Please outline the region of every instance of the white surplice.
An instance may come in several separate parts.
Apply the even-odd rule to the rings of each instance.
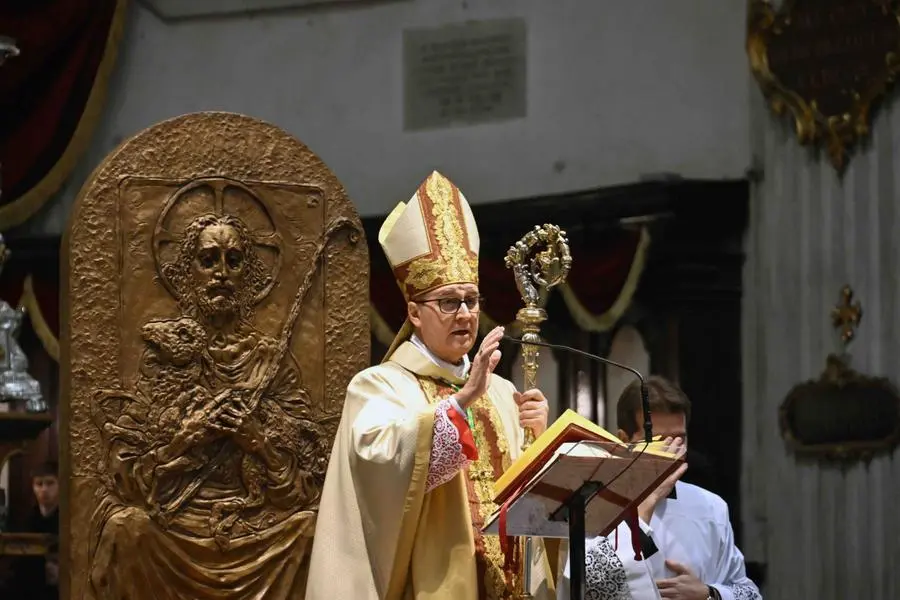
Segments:
[[[697,486],[679,481],[676,485],[676,498],[668,498],[659,502],[648,526],[641,521],[641,527],[653,541],[659,550],[644,561],[636,561],[631,546],[629,528],[623,523],[607,538],[589,538],[586,543],[586,573],[585,598],[591,600],[651,600],[659,598],[654,581],[676,575],[665,567],[665,559],[683,563],[703,582],[716,588],[723,600],[763,600],[758,588],[746,575],[743,555],[735,544],[727,504],[717,495]],[[558,587],[558,600],[569,600],[568,587],[569,564],[568,557]]]
[[[702,581],[716,588],[723,600],[761,600],[762,596],[757,587],[746,575],[744,557],[735,544],[733,530],[730,523],[728,506],[721,497],[700,487],[680,481],[676,483],[676,499],[665,499],[658,504],[651,520],[651,525],[656,533],[654,539],[665,559],[685,564]],[[664,572],[657,574],[656,578],[667,578],[675,575],[663,567]]]

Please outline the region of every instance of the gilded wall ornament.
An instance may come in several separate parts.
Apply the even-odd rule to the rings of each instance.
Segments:
[[[791,389],[779,409],[779,422],[782,435],[790,449],[798,456],[830,461],[850,462],[871,459],[875,454],[892,451],[900,442],[900,394],[889,378],[868,376],[853,369],[847,348],[855,338],[855,331],[861,322],[863,312],[860,302],[853,303],[853,290],[846,285],[841,288],[839,303],[833,308],[831,316],[839,350],[827,356],[825,369],[818,379],[800,383]]]
[[[798,140],[804,144],[811,143],[824,147],[835,169],[841,174],[848,164],[850,148],[868,136],[872,110],[893,84],[900,65],[900,9],[896,0],[785,0],[782,10],[776,10],[767,0],[751,0],[748,9],[747,51],[752,71],[773,111],[779,115],[790,112]]]

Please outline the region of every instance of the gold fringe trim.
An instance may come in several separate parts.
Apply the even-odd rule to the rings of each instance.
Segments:
[[[32,275],[28,275],[24,280],[22,296],[19,301],[19,306],[25,309],[31,322],[32,327],[45,350],[52,359],[58,363],[60,355],[59,341],[48,325],[44,317],[33,289]]]
[[[632,264],[625,282],[616,300],[608,310],[599,316],[594,315],[580,302],[575,293],[567,283],[559,286],[560,291],[569,310],[577,325],[585,331],[596,332],[605,332],[614,327],[630,305],[643,273],[650,245],[650,235],[646,228],[642,228],[640,237]]]
[[[126,11],[128,0],[117,0],[115,11],[111,22],[103,56],[97,70],[92,88],[77,126],[62,155],[44,177],[39,182],[20,197],[0,207],[0,231],[4,231],[22,224],[36,214],[55,193],[59,191],[86,150],[92,138],[95,128],[101,117],[105,102],[108,84],[117,58],[119,45],[123,37]]]

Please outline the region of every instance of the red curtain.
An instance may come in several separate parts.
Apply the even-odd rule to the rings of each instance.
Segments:
[[[631,230],[622,230],[606,234],[600,239],[585,240],[571,243],[571,253],[573,257],[573,266],[567,279],[570,287],[580,302],[591,314],[598,315],[607,312],[616,301],[627,281],[636,260],[640,260],[639,250],[644,232]]]
[[[0,229],[4,230],[25,222],[60,187],[85,148],[100,117],[103,98],[123,25],[125,0],[6,0],[0,3],[0,33],[14,38],[21,52],[19,56],[8,59],[0,69],[0,156],[3,192],[0,202]]]

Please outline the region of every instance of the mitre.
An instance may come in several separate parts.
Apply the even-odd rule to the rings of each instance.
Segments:
[[[464,195],[449,179],[435,171],[422,183],[409,201],[399,203],[389,215],[380,229],[378,238],[405,299],[410,300],[442,286],[461,283],[478,283],[478,256],[480,239],[472,211]],[[392,344],[391,351],[411,336],[412,325],[407,321]]]

